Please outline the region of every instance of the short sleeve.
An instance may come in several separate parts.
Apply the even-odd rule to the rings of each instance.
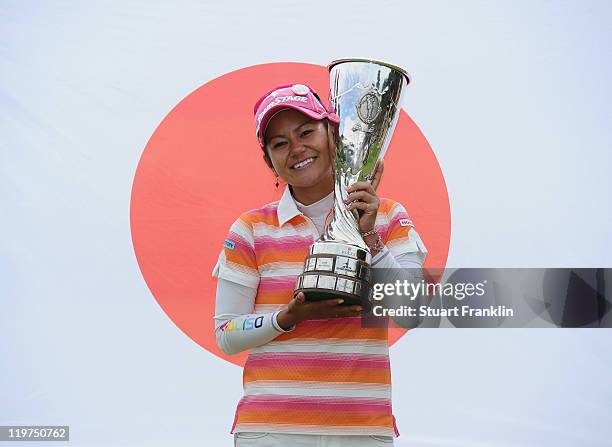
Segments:
[[[424,262],[427,253],[427,249],[416,230],[412,221],[403,205],[390,199],[385,199],[381,205],[387,217],[387,221],[384,233],[384,243],[394,257],[405,253],[417,253],[423,262]]]
[[[223,279],[254,288],[258,287],[260,275],[258,269],[254,247],[253,230],[249,217],[246,214],[241,216],[233,223],[227,236],[223,244],[223,248],[211,276]]]

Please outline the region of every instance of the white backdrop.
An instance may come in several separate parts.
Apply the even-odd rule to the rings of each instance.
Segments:
[[[138,160],[155,127],[175,104],[201,84],[235,69],[263,63],[289,61],[323,64],[343,56],[372,57],[406,67],[414,79],[405,107],[432,145],[447,181],[452,213],[452,233],[449,265],[467,267],[612,267],[610,96],[612,3],[605,1],[296,2],[1,1],[0,6],[0,233],[0,424],[71,425],[71,446],[231,446],[229,431],[241,389],[241,369],[215,357],[187,338],[159,308],[141,276],[132,247],[129,223],[130,189]],[[392,348],[394,408],[401,434],[397,446],[612,446],[610,418],[612,355],[611,330],[555,330],[416,330]]]

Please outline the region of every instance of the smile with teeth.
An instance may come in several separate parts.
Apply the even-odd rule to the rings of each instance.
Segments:
[[[312,163],[316,157],[312,157],[307,159],[306,159],[292,166],[292,169],[302,169]]]

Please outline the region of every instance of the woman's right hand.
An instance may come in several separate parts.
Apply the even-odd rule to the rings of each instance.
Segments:
[[[362,309],[360,305],[342,306],[344,300],[340,298],[318,301],[306,301],[304,293],[300,292],[295,298],[291,300],[287,307],[278,313],[277,318],[277,322],[282,329],[287,330],[294,325],[306,320],[351,317],[359,316]]]

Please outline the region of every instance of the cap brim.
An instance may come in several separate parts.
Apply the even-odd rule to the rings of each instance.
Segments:
[[[260,125],[261,139],[263,141],[270,120],[280,112],[287,109],[292,109],[298,111],[311,118],[316,120],[320,120],[327,118],[336,123],[339,123],[339,117],[334,113],[325,112],[319,113],[309,109],[303,108],[293,104],[280,103],[270,108],[266,113]]]

